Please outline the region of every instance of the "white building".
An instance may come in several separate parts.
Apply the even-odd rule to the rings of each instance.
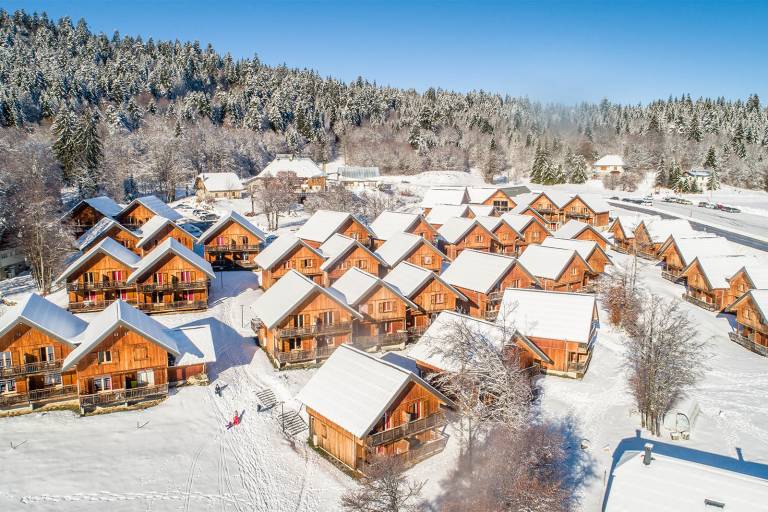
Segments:
[[[711,171],[701,168],[695,168],[684,172],[685,177],[691,182],[695,183],[697,190],[707,190],[709,180],[711,175]]]
[[[626,169],[626,165],[623,159],[620,155],[612,154],[608,154],[595,161],[592,166],[594,177],[601,177],[607,175],[621,175]]]

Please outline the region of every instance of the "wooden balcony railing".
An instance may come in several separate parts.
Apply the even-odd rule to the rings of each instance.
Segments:
[[[277,351],[273,352],[273,356],[281,365],[286,364],[293,364],[318,360],[328,358],[335,350],[338,346],[328,346],[309,350],[301,350],[285,352]]]
[[[137,305],[138,309],[147,313],[153,313],[190,310],[198,310],[207,309],[208,305],[207,301],[199,300],[195,300],[191,301],[179,301],[163,303],[138,303]]]
[[[20,365],[16,365],[8,367],[0,367],[0,378],[9,378],[40,373],[48,373],[60,371],[62,364],[62,360],[57,360],[53,361],[44,361],[27,363]]]
[[[179,281],[174,281],[166,283],[155,283],[141,284],[137,286],[138,290],[146,292],[157,291],[172,291],[196,289],[203,289],[208,287],[210,283],[210,279],[205,279],[201,280],[197,280],[185,282]]]
[[[408,338],[407,332],[399,332],[395,333],[389,333],[367,336],[360,336],[354,337],[351,343],[354,346],[363,350],[368,350],[372,348],[378,348],[390,346],[402,345],[406,343]]]
[[[390,443],[409,436],[434,428],[442,426],[446,424],[446,419],[444,415],[440,413],[429,415],[429,416],[402,424],[394,428],[375,433],[368,436],[366,444],[370,447],[374,447]]]
[[[124,281],[120,281],[106,280],[108,281],[84,282],[71,282],[66,284],[67,291],[96,290],[123,289],[128,288],[133,288],[135,284],[129,284]]]
[[[440,435],[437,439],[428,442],[418,447],[407,450],[409,451],[394,455],[403,465],[408,466],[415,464],[444,450],[448,440],[448,436]]]
[[[30,404],[43,401],[52,400],[61,400],[76,397],[78,391],[77,386],[69,385],[71,386],[60,386],[33,390],[25,393],[20,393],[4,394],[0,395],[0,409],[25,404]]]
[[[284,338],[291,337],[327,335],[337,333],[342,333],[351,331],[352,327],[351,321],[331,324],[323,323],[314,324],[306,326],[277,329],[276,333],[278,337]]]
[[[566,212],[566,217],[570,218],[581,219],[587,219],[591,218],[591,214],[587,213],[577,212]]]
[[[222,245],[217,245],[205,246],[205,252],[208,253],[241,252],[249,252],[258,253],[261,248],[261,244],[226,244]]]
[[[168,384],[156,385],[125,389],[110,390],[88,395],[81,395],[79,398],[81,407],[91,407],[108,405],[142,400],[167,396],[168,392]]]
[[[484,313],[484,319],[487,321],[495,321],[498,316],[499,312],[499,308],[489,308],[491,309],[487,309]]]
[[[675,283],[681,279],[680,273],[673,270],[671,271],[663,270],[661,273],[662,278],[663,278],[674,283]]]
[[[761,345],[755,342],[754,340],[735,331],[729,332],[729,337],[733,342],[737,343],[742,346],[753,352],[765,357],[768,357],[768,346]]]
[[[87,312],[103,310],[114,302],[114,300],[109,300],[105,301],[95,301],[69,302],[68,309],[73,312]],[[127,300],[126,302],[132,305],[137,306],[137,300]]]
[[[682,298],[688,302],[709,311],[715,311],[717,308],[716,304],[707,302],[703,300],[697,298],[687,293],[683,293]]]

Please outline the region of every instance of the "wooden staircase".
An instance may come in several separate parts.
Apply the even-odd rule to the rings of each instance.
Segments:
[[[295,437],[302,432],[308,429],[308,426],[298,412],[291,410],[286,410],[279,415],[279,421],[282,429],[285,434],[291,437]]]

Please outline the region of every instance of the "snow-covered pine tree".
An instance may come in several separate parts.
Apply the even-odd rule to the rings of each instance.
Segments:
[[[65,183],[71,183],[77,159],[76,151],[74,143],[75,133],[75,119],[73,114],[66,106],[62,106],[55,117],[51,129],[54,136],[54,140],[52,146],[53,152],[61,166],[63,171],[62,176]]]
[[[655,186],[660,187],[669,187],[669,170],[663,157],[663,155],[659,160],[655,176]]]
[[[718,166],[716,152],[714,146],[710,146],[704,161],[703,166],[706,169],[716,169]]]

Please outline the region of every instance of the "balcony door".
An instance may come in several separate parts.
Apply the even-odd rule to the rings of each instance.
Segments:
[[[44,347],[40,347],[39,351],[40,353],[40,362],[54,362],[56,358],[55,357],[55,351],[54,346],[46,346]]]
[[[5,352],[0,352],[0,368],[10,368],[12,365],[12,356],[10,351],[3,351]]]
[[[112,381],[111,376],[101,376],[95,377],[90,381],[90,392],[93,393],[99,393],[99,392],[112,390]]]

